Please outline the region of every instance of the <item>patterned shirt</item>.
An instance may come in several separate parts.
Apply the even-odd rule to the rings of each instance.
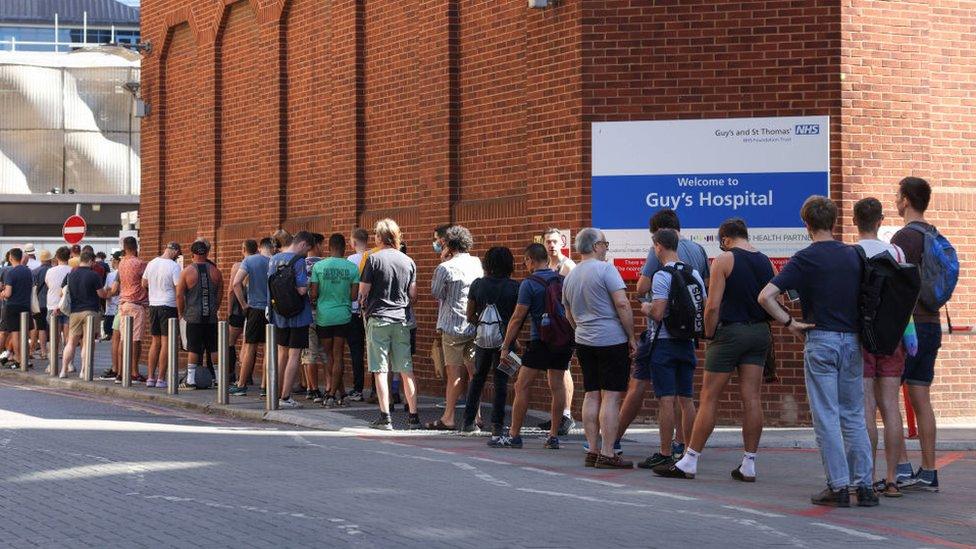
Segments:
[[[129,303],[137,304],[143,306],[148,306],[148,289],[142,287],[141,281],[147,266],[146,262],[137,257],[128,256],[122,259],[118,269],[118,278],[120,286],[119,298],[120,304]]]
[[[467,321],[466,314],[468,295],[472,283],[477,279],[483,277],[484,273],[479,259],[466,253],[460,253],[439,265],[435,271],[432,282],[432,294],[439,302],[437,329],[446,334],[454,336],[472,336],[475,331],[475,326]]]

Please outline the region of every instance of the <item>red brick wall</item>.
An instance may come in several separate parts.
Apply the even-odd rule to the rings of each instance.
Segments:
[[[972,94],[972,42],[952,37],[971,35],[968,6],[936,9],[910,4],[932,18],[923,79],[941,106],[926,106],[925,117],[896,121],[910,128],[921,119],[929,133],[925,151],[910,139],[898,158],[860,152],[869,142],[891,152],[887,139],[862,119],[874,116],[876,126],[893,122],[881,108],[857,115],[849,66],[869,66],[849,47],[861,2],[689,2],[648,3],[642,0],[565,1],[555,9],[531,10],[518,0],[419,0],[415,2],[358,2],[354,0],[144,0],[143,33],[158,49],[144,61],[144,91],[158,109],[144,123],[142,227],[145,246],[155,250],[162,239],[216,238],[219,264],[225,269],[238,257],[240,239],[264,235],[279,226],[345,232],[389,215],[399,221],[420,271],[418,374],[425,393],[441,393],[427,359],[436,306],[427,291],[437,259],[429,247],[431,228],[450,221],[471,227],[479,256],[492,244],[519,250],[549,225],[576,230],[589,224],[589,125],[593,121],[748,116],[831,115],[832,192],[847,212],[866,181],[878,178],[880,168],[901,173],[904,157],[923,163],[921,170],[962,190],[967,172],[963,152],[945,158],[939,151],[971,146],[972,126],[959,127]],[[763,389],[770,424],[807,422],[798,342],[782,336],[777,344],[783,382]],[[974,372],[963,365],[969,351],[959,348],[945,365],[958,364],[947,377],[955,395],[971,394]],[[895,35],[865,39],[880,57],[903,55]],[[737,400],[730,395],[722,404],[722,418],[735,418]],[[880,72],[864,70],[872,86],[889,86]],[[944,410],[951,415],[976,415],[972,404]],[[956,190],[953,199],[974,207],[971,195]],[[532,406],[546,408],[541,381]],[[936,85],[933,71],[952,73]],[[973,285],[967,282],[960,296],[972,296]],[[948,230],[951,219],[938,218]]]

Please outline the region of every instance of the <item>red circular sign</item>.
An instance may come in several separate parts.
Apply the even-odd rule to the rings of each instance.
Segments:
[[[65,222],[63,226],[63,239],[69,244],[73,245],[78,243],[85,237],[87,225],[83,217],[77,215],[71,215]]]

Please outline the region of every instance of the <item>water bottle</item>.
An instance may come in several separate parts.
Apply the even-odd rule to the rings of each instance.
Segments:
[[[550,319],[548,313],[543,313],[543,314],[541,318],[541,326],[546,327],[550,326]]]

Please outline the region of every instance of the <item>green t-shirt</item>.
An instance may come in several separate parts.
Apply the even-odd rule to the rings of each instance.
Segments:
[[[310,283],[318,285],[318,299],[316,305],[316,324],[320,326],[333,326],[347,324],[351,319],[350,285],[360,282],[358,266],[344,258],[329,257],[315,263],[312,269]]]

